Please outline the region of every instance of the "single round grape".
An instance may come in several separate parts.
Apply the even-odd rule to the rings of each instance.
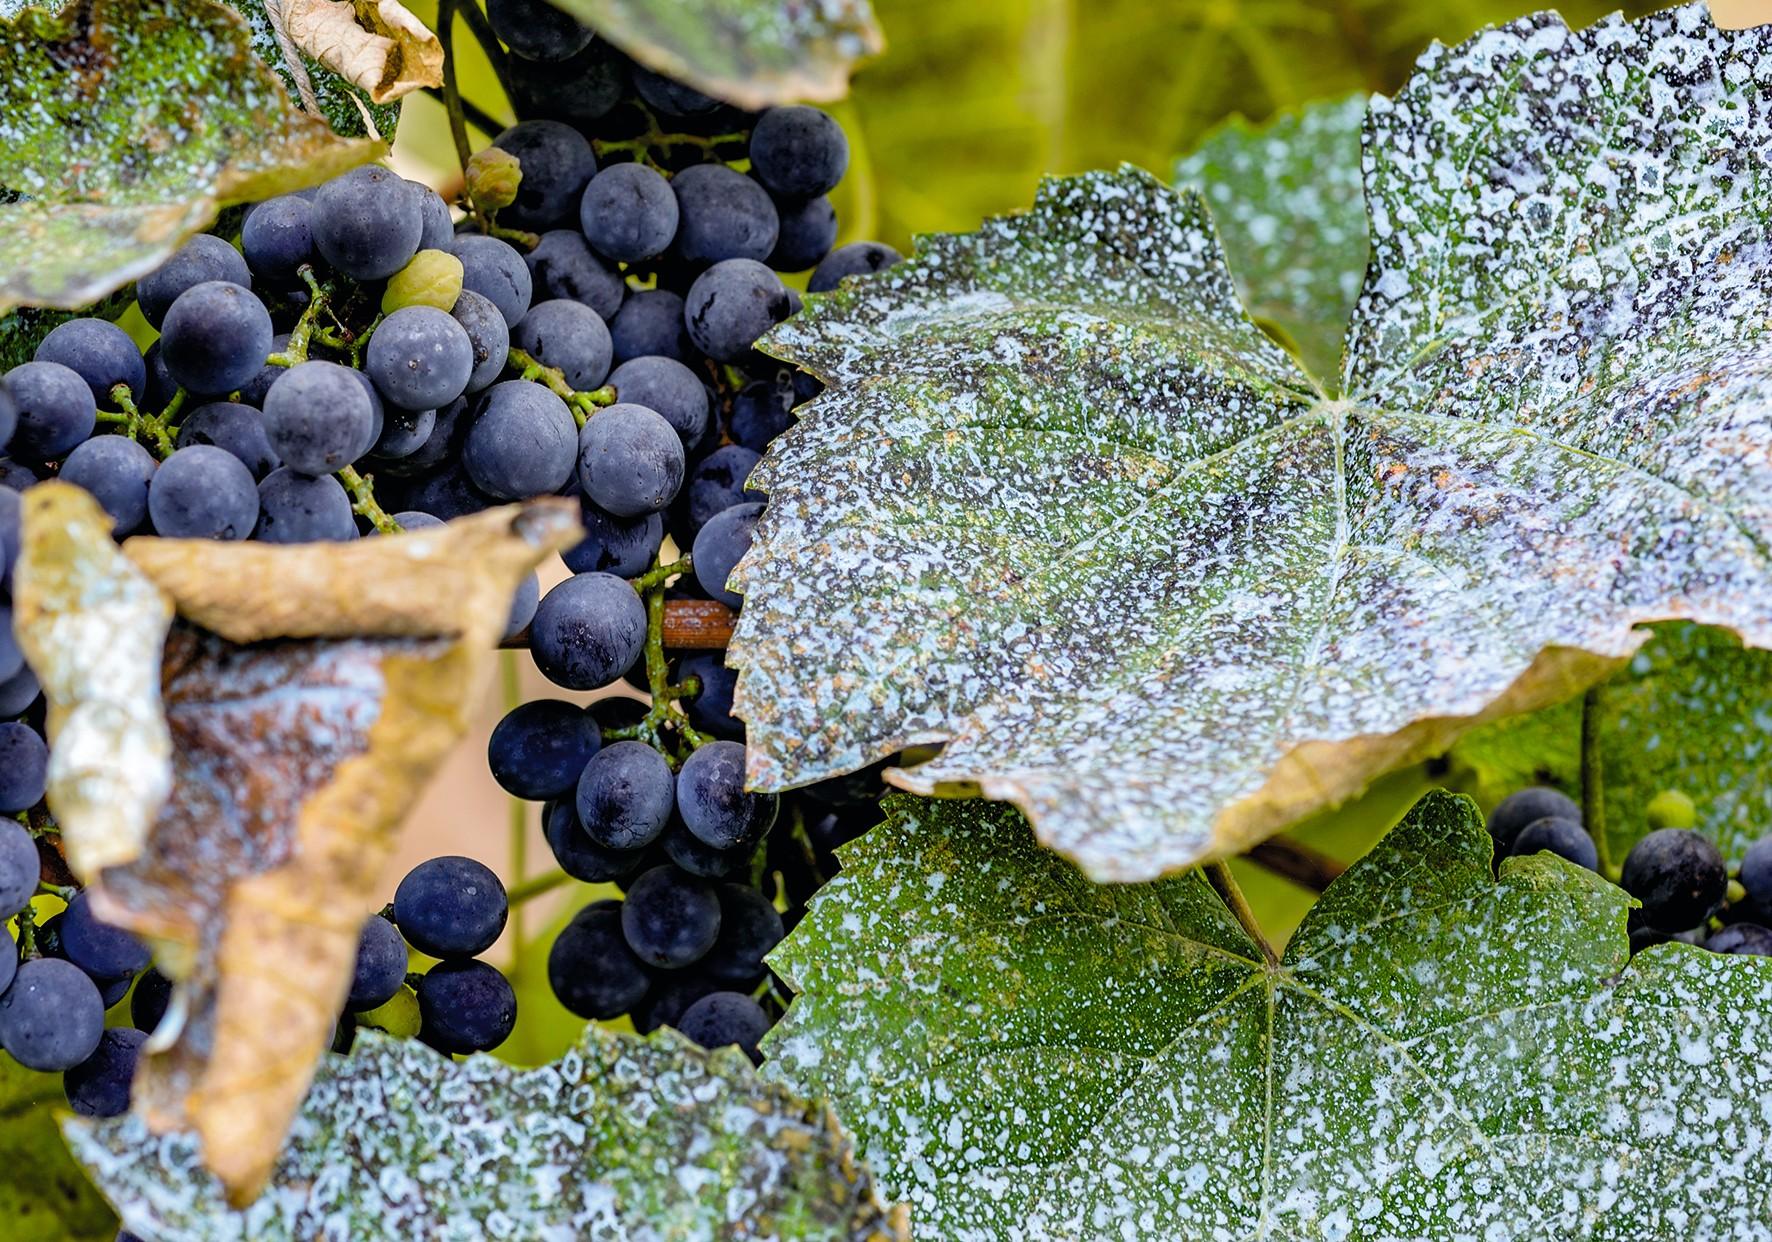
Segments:
[[[636,873],[646,851],[608,851],[591,842],[578,823],[571,796],[546,803],[542,816],[543,834],[558,865],[571,877],[585,883],[603,883],[622,880]]]
[[[149,969],[141,974],[135,982],[130,998],[130,1018],[135,1028],[151,1034],[159,1024],[170,1004],[172,988],[171,981],[155,969]]]
[[[1746,850],[1739,870],[1739,879],[1749,898],[1764,910],[1772,911],[1772,835],[1754,841]]]
[[[42,957],[21,963],[10,987],[0,997],[0,1046],[25,1068],[40,1071],[66,1071],[94,1054],[103,1032],[105,1007],[96,984],[76,965],[56,958]]]
[[[523,170],[515,201],[500,213],[501,221],[517,228],[540,231],[576,222],[576,209],[585,187],[597,170],[597,163],[589,141],[572,126],[552,120],[520,121],[495,137],[492,145],[516,157]]]
[[[505,715],[493,729],[488,744],[488,761],[492,775],[501,788],[516,797],[534,802],[558,797],[576,788],[582,772],[601,747],[601,733],[595,721],[578,705],[558,700],[540,699],[521,704]]]
[[[1698,926],[1721,903],[1727,888],[1727,875],[1722,856],[1714,844],[1692,830],[1662,829],[1647,834],[1632,847],[1623,864],[1620,885],[1641,903],[1641,920],[1655,930],[1677,932]]]
[[[270,473],[258,486],[260,514],[253,538],[265,543],[288,544],[330,541],[345,542],[358,537],[351,500],[338,480],[331,476],[307,476],[284,467]]]
[[[464,470],[458,465],[451,465],[426,478],[408,493],[405,503],[448,521],[482,511],[499,503],[497,498],[490,497],[475,487]]]
[[[571,573],[608,573],[624,579],[642,575],[657,556],[664,534],[663,516],[657,512],[630,518],[620,518],[606,512],[581,494],[581,513],[586,531],[584,539],[560,555]]]
[[[424,975],[416,988],[421,1020],[420,1040],[446,1053],[459,1054],[489,1051],[503,1043],[515,1027],[517,1012],[516,994],[507,980],[495,967],[475,960],[441,962]]]
[[[543,386],[519,380],[498,383],[486,390],[462,448],[462,463],[473,483],[488,494],[501,499],[516,500],[557,493],[571,477],[576,463],[578,435],[576,425],[564,402]]]
[[[0,681],[7,680],[17,675],[24,668],[24,658],[14,630],[13,612],[9,604],[0,603]]]
[[[18,365],[5,373],[5,384],[16,408],[17,424],[9,447],[15,453],[37,460],[58,460],[93,434],[97,408],[91,388],[79,374],[59,362],[33,361]]]
[[[775,247],[766,260],[769,266],[777,271],[798,272],[813,268],[830,253],[838,234],[838,223],[835,209],[828,197],[820,196],[789,204],[777,203],[779,222],[778,238]]]
[[[680,206],[669,182],[655,170],[643,164],[629,163],[606,167],[588,182],[580,203],[579,223],[585,238],[601,254],[618,262],[637,263],[665,253],[677,233]]]
[[[88,1117],[115,1117],[128,1111],[131,1085],[141,1049],[147,1038],[143,1031],[127,1028],[115,1028],[103,1031],[96,1049],[88,1058],[64,1072],[63,1085],[70,1106],[77,1115]]]
[[[709,394],[701,379],[683,363],[664,356],[644,356],[621,363],[608,377],[608,383],[615,388],[619,401],[649,408],[663,416],[686,446],[698,442],[707,429],[710,416]]]
[[[665,858],[691,875],[711,880],[741,879],[748,871],[754,851],[744,849],[723,851],[713,848],[688,831],[679,818],[674,818],[658,841]]]
[[[0,814],[14,815],[28,810],[42,800],[45,792],[49,751],[44,739],[29,725],[17,721],[0,723]],[[35,877],[36,854],[34,848],[30,855],[31,871]],[[0,892],[6,891],[6,878],[0,875]],[[10,917],[16,910],[0,916]]]
[[[685,325],[694,346],[718,361],[736,362],[748,356],[758,339],[789,315],[789,300],[778,276],[761,263],[747,258],[735,258],[715,263],[695,279],[685,300]]]
[[[120,384],[128,387],[132,400],[139,401],[145,392],[146,368],[142,355],[128,334],[114,323],[97,318],[83,317],[68,320],[56,326],[38,344],[33,354],[33,361],[62,364],[78,374],[88,386],[96,402],[104,408],[117,408],[111,389]]]
[[[179,423],[175,447],[183,448],[195,445],[210,445],[225,450],[240,460],[256,479],[262,479],[282,464],[269,442],[262,411],[244,404],[224,401],[204,404],[186,414]]]
[[[739,608],[743,598],[727,588],[726,583],[735,567],[750,548],[756,525],[764,506],[758,503],[747,503],[734,506],[715,516],[697,532],[693,545],[692,556],[696,579],[710,597],[732,608]]]
[[[749,996],[732,991],[715,991],[698,1000],[684,1011],[676,1026],[683,1035],[704,1048],[713,1049],[736,1045],[755,1063],[761,1063],[760,1041],[770,1028],[770,1020],[759,1004]]]
[[[528,628],[539,605],[540,588],[538,576],[530,573],[519,585],[513,595],[500,642],[509,643]]]
[[[618,679],[643,653],[646,630],[645,609],[636,590],[624,580],[607,574],[579,574],[558,584],[543,597],[531,626],[531,653],[542,674],[557,685],[576,690],[598,689]]]
[[[365,370],[386,400],[407,410],[435,409],[461,396],[474,368],[474,347],[465,330],[449,313],[432,306],[415,305],[396,310],[384,319],[369,341]]]
[[[627,294],[627,287],[619,270],[596,255],[581,234],[575,229],[558,229],[543,233],[539,243],[525,258],[530,270],[536,301],[563,299],[581,303],[593,310],[600,319],[608,321],[618,312]]]
[[[1519,790],[1509,795],[1496,805],[1488,816],[1488,829],[1494,841],[1497,858],[1512,853],[1513,841],[1526,826],[1546,818],[1559,818],[1581,823],[1581,807],[1566,795],[1550,787],[1535,786]]]
[[[560,931],[549,951],[548,975],[551,988],[562,1005],[577,1016],[592,1020],[607,1021],[627,1012],[644,998],[651,981],[645,966],[628,947],[621,928],[621,902],[599,901],[584,908]]]
[[[628,888],[621,915],[623,933],[632,951],[645,963],[661,969],[679,969],[697,962],[711,949],[718,938],[721,912],[717,893],[711,884],[672,865],[661,865],[645,872]]]
[[[420,250],[447,250],[455,237],[455,226],[449,206],[435,190],[421,183],[408,180],[419,200],[421,226]]]
[[[636,64],[632,72],[633,86],[644,102],[654,111],[667,117],[688,117],[701,115],[717,110],[719,101],[673,79]]]
[[[535,304],[512,331],[512,343],[545,365],[560,370],[569,386],[577,391],[590,391],[600,386],[608,374],[611,358],[611,342],[605,322],[589,307],[571,300],[556,299]]]
[[[3,377],[0,377],[0,452],[4,452],[17,428],[18,422],[18,407],[15,399],[7,388]]]
[[[730,416],[731,436],[739,445],[760,453],[793,423],[794,392],[791,384],[765,379],[747,384],[734,396]]]
[[[681,700],[690,723],[696,730],[724,739],[736,741],[743,738],[745,726],[731,711],[737,676],[737,672],[725,666],[722,652],[697,652],[682,659],[678,665],[677,678],[680,682],[694,677],[699,685],[697,692]]]
[[[622,518],[662,511],[675,498],[683,482],[685,467],[683,445],[672,425],[661,415],[646,407],[623,402],[604,408],[587,421],[579,435],[578,478],[586,496],[601,508]]]
[[[251,536],[259,513],[257,488],[250,471],[239,459],[223,449],[205,444],[176,449],[158,468],[149,487],[148,506],[151,520],[158,535],[174,538],[242,540]]]
[[[794,200],[802,200],[829,193],[841,180],[848,166],[849,148],[843,129],[833,117],[817,108],[801,104],[767,108],[758,118],[752,130],[749,152],[753,174],[772,192]]]
[[[371,455],[386,461],[397,460],[414,454],[427,443],[435,429],[437,420],[437,410],[409,410],[393,407],[387,411],[381,435],[371,449]]]
[[[274,288],[288,289],[300,286],[298,270],[303,264],[313,264],[316,259],[312,227],[313,206],[309,201],[293,194],[286,194],[258,203],[248,214],[243,224],[241,242],[245,263],[252,273]]]
[[[670,183],[677,199],[679,215],[674,250],[687,263],[698,266],[736,259],[765,260],[773,250],[779,237],[779,216],[766,190],[754,180],[721,164],[697,164],[678,173]]]
[[[466,388],[467,393],[476,393],[488,387],[498,379],[507,362],[510,342],[509,327],[498,307],[484,295],[465,289],[458,297],[450,313],[467,334],[473,351],[473,366]]]
[[[374,439],[374,406],[358,372],[330,361],[306,361],[291,368],[274,382],[266,396],[263,411],[267,436],[273,449],[287,468],[314,476],[333,473],[354,462]]]
[[[1772,931],[1763,926],[1751,923],[1734,923],[1709,936],[1704,943],[1704,947],[1712,952],[1735,955],[1766,956],[1772,957]]]
[[[441,856],[418,864],[399,882],[394,899],[394,921],[404,938],[421,952],[443,959],[472,957],[490,948],[504,928],[508,913],[507,893],[496,875],[483,864],[464,856]]]
[[[104,979],[132,977],[150,964],[151,956],[147,946],[129,931],[99,919],[92,909],[87,890],[74,895],[61,917],[61,945],[67,959],[94,977]]]
[[[764,958],[786,935],[780,914],[765,895],[750,885],[727,883],[717,889],[721,907],[721,931],[717,943],[698,965],[699,970],[726,983],[751,986],[761,979],[766,969]]]
[[[372,915],[365,922],[360,933],[352,979],[345,1008],[353,1012],[377,1008],[392,998],[404,984],[409,956],[405,941],[393,924],[379,915]]]
[[[112,520],[114,534],[119,537],[135,532],[146,519],[149,487],[156,469],[154,458],[143,446],[126,436],[106,434],[94,437],[75,447],[66,457],[58,477],[63,481],[82,487],[94,496]]]
[[[746,754],[744,745],[735,741],[719,740],[700,745],[684,762],[676,778],[676,802],[684,825],[697,837],[717,850],[750,849],[773,826],[779,809],[779,799],[773,794],[747,792],[744,787]]]
[[[673,808],[673,778],[667,760],[649,745],[638,741],[618,741],[603,749],[586,764],[576,784],[576,808],[580,826],[593,843],[609,850],[636,850],[652,843],[663,831]]]
[[[10,717],[22,715],[33,707],[41,693],[41,686],[30,668],[25,666],[13,677],[0,683],[0,717]]]
[[[459,258],[444,249],[421,249],[406,266],[389,279],[383,291],[380,306],[384,314],[392,314],[404,308],[419,306],[430,307],[446,313],[451,311],[462,291],[463,266]]]
[[[0,483],[0,577],[8,578],[19,554],[21,527],[21,499],[19,491]],[[8,581],[0,584],[11,588]]]
[[[685,327],[683,298],[668,290],[656,289],[632,292],[628,295],[610,323],[614,362],[619,364],[638,357],[661,356],[681,362],[687,362],[694,352]]]
[[[903,256],[895,249],[883,243],[859,240],[833,250],[817,265],[808,281],[807,293],[823,293],[836,289],[842,280],[850,277],[871,275],[890,268],[902,261]]]
[[[424,233],[423,200],[411,184],[388,167],[364,164],[322,184],[312,202],[311,230],[315,250],[338,272],[357,281],[383,280],[402,269],[418,250]]]
[[[1579,822],[1566,818],[1546,817],[1529,824],[1514,840],[1511,853],[1518,856],[1527,856],[1543,851],[1547,851],[1591,871],[1598,871],[1598,855],[1595,843]]]
[[[269,362],[269,358],[254,377],[236,390],[230,400],[262,410],[263,401],[271,386],[288,368]],[[272,350],[273,354],[287,351],[291,333],[278,333],[272,337]]]
[[[240,285],[221,281],[208,281],[193,286],[178,296],[166,313],[162,330],[161,357],[170,375],[183,387],[196,394],[224,394],[240,388],[258,374],[272,350],[273,327],[268,310],[254,294]]]
[[[523,256],[507,243],[499,239],[479,234],[465,234],[455,238],[449,250],[463,263],[463,285],[465,290],[480,294],[495,305],[509,327],[514,326],[528,311],[533,296],[533,279]]]
[[[585,50],[546,73],[517,73],[510,76],[509,91],[517,115],[564,121],[584,129],[606,116],[621,100],[626,91],[628,60],[604,40],[595,40]]]
[[[251,289],[252,277],[247,260],[226,241],[210,234],[198,234],[190,239],[158,268],[140,279],[136,287],[137,302],[145,319],[158,330],[166,314],[178,296],[194,285],[208,281],[225,281]]]

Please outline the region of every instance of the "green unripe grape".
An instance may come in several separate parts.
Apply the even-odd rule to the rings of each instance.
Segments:
[[[462,291],[464,270],[460,259],[442,250],[429,249],[419,251],[408,264],[388,280],[381,302],[381,309],[385,315],[410,306],[430,306],[447,313],[453,309]]]
[[[1646,813],[1650,827],[1657,830],[1666,828],[1691,829],[1697,824],[1697,808],[1690,796],[1675,790],[1664,790],[1653,798],[1647,806]]]
[[[498,147],[488,147],[472,155],[465,169],[466,188],[473,202],[482,210],[495,212],[512,204],[515,200],[522,177],[521,164],[517,157]]]
[[[409,985],[402,985],[392,998],[379,1007],[359,1013],[356,1017],[359,1026],[379,1030],[391,1036],[404,1039],[415,1038],[420,1030],[420,1012],[415,992]]]

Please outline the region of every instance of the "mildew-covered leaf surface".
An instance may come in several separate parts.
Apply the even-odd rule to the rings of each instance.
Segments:
[[[934,1239],[1532,1239],[1762,1238],[1771,1213],[1772,965],[1665,944],[1628,961],[1624,892],[1549,855],[1510,860],[1492,877],[1490,839],[1472,802],[1437,792],[1329,888],[1271,967],[1198,872],[1138,886],[1095,886],[1038,844],[1013,808],[895,799],[888,821],[843,853],[843,868],[771,961],[802,993],[766,1044],[773,1074],[809,1093],[828,1093],[888,1193],[909,1202],[918,1236]]]
[[[1244,305],[1255,320],[1278,339],[1289,343],[1313,378],[1333,388],[1338,382],[1344,336],[1366,267],[1368,249],[1361,174],[1361,133],[1367,96],[1361,94],[1283,114],[1258,127],[1237,116],[1208,135],[1197,150],[1176,164],[1176,187],[1198,189],[1206,199]]]
[[[1029,214],[930,242],[914,261],[817,299],[767,341],[832,384],[752,475],[770,504],[734,584],[748,596],[732,649],[756,785],[774,789],[820,779],[920,742],[945,741],[939,758],[891,776],[915,791],[980,792],[1027,809],[1041,838],[1103,880],[1143,880],[1238,848],[1448,744],[1474,724],[1565,698],[1630,657],[1645,619],[1695,619],[1734,627],[1752,647],[1772,645],[1772,340],[1772,262],[1764,194],[1772,30],[1718,33],[1700,4],[1576,33],[1543,14],[1430,53],[1398,98],[1371,104],[1363,161],[1374,258],[1350,328],[1343,397],[1329,400],[1245,315],[1202,201],[1130,171],[1049,182]]]
[[[871,1175],[853,1159],[850,1140],[831,1113],[759,1078],[737,1050],[704,1053],[667,1031],[645,1041],[591,1025],[577,1048],[551,1065],[521,1072],[485,1055],[457,1063],[419,1043],[363,1032],[349,1057],[327,1057],[264,1195],[244,1211],[229,1210],[189,1134],[153,1135],[135,1118],[64,1121],[68,1142],[132,1231],[148,1242],[397,1238],[458,1242],[484,1238],[707,1239],[836,1239],[877,1242],[908,1236],[903,1211],[882,1208]]]
[[[322,118],[295,107],[274,74],[254,56],[248,30],[237,14],[208,0],[95,0],[65,5],[56,14],[30,7],[0,25],[0,241],[0,311],[19,304],[71,308],[87,305],[152,269],[188,237],[208,226],[222,206],[313,184],[381,152],[380,143],[337,137]]]
[[[844,96],[855,60],[878,53],[885,46],[869,0],[639,0],[552,0],[555,4],[605,36],[642,64],[714,96],[750,109],[802,100],[827,101]]]

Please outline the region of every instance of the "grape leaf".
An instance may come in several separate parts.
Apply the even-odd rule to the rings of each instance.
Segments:
[[[15,580],[15,627],[49,699],[52,766],[49,801],[77,870],[91,853],[87,838],[127,812],[151,823],[132,857],[106,849],[101,870],[83,872],[95,912],[150,939],[160,969],[177,982],[171,1007],[135,1077],[133,1104],[152,1128],[196,1130],[214,1170],[236,1198],[250,1199],[262,1184],[333,1029],[349,984],[362,920],[387,900],[384,872],[406,810],[461,736],[507,617],[513,587],[544,557],[582,535],[571,504],[549,500],[491,511],[438,530],[347,543],[282,546],[136,538],[116,557],[106,516],[82,490],[44,482],[23,496],[23,548]],[[170,790],[163,802],[142,791],[168,761],[135,736],[135,720],[157,708],[170,736]],[[164,640],[167,612],[154,624],[134,597],[158,590],[183,619]],[[119,809],[95,795],[123,789],[136,803]],[[103,746],[107,720],[117,736]]]
[[[59,1138],[54,1113],[67,1106],[60,1076],[29,1071],[8,1057],[0,1057],[0,1219],[5,1219],[7,1242],[111,1242],[116,1233],[116,1219]]]
[[[246,25],[234,12],[205,0],[92,0],[68,5],[55,15],[30,7],[0,25],[0,173],[0,311],[20,305],[75,308],[92,303],[156,266],[188,237],[210,224],[222,206],[312,184],[385,151],[378,141],[340,139],[321,119],[294,108],[275,76],[252,53]]]
[[[556,6],[577,17],[642,64],[719,98],[751,110],[799,100],[824,101],[839,99],[847,92],[850,70],[857,59],[879,53],[884,43],[869,0],[826,0],[814,5],[795,0],[553,0]]]
[[[1347,398],[1327,399],[1244,315],[1202,202],[1131,170],[1048,182],[1031,213],[930,242],[917,259],[809,303],[764,343],[831,384],[751,476],[770,502],[732,585],[747,595],[731,650],[756,786],[786,788],[852,769],[911,745],[945,742],[939,758],[888,775],[913,792],[980,793],[1027,809],[1041,838],[1102,880],[1139,880],[1235,851],[1415,760],[1441,752],[1471,726],[1566,698],[1621,664],[1644,638],[1636,623],[1682,617],[1731,626],[1752,646],[1772,645],[1772,423],[1766,206],[1746,171],[1772,152],[1760,105],[1772,31],[1719,34],[1698,4],[1577,34],[1546,14],[1432,53],[1396,101],[1373,101],[1363,157],[1375,254],[1349,335]]]
[[[1332,392],[1340,373],[1342,343],[1369,255],[1362,193],[1360,136],[1367,97],[1358,95],[1279,115],[1260,127],[1235,117],[1207,136],[1196,151],[1176,164],[1176,185],[1197,187],[1208,203],[1244,306],[1257,323],[1293,352],[1311,375]]]
[[[350,1057],[327,1057],[264,1197],[244,1211],[228,1211],[189,1134],[153,1137],[138,1119],[64,1121],[68,1142],[131,1229],[148,1241],[252,1238],[257,1242],[318,1237],[675,1239],[702,1238],[890,1239],[908,1236],[903,1209],[886,1210],[833,1114],[760,1079],[736,1049],[706,1054],[666,1031],[646,1041],[591,1026],[575,1049],[550,1066],[521,1072],[483,1055],[456,1063],[415,1042],[362,1033]]]
[[[772,1074],[811,1093],[829,1093],[887,1191],[909,1202],[919,1235],[941,1239],[1102,1238],[1133,1221],[1141,1238],[1757,1238],[1768,1213],[1772,1166],[1764,1113],[1772,1076],[1762,1040],[1772,1012],[1772,965],[1680,946],[1657,946],[1627,964],[1626,894],[1551,855],[1510,859],[1491,877],[1491,841],[1472,802],[1436,792],[1324,895],[1271,966],[1197,871],[1145,885],[1096,886],[1037,845],[1013,808],[894,799],[888,821],[843,853],[843,868],[771,961],[802,992],[767,1043]]]
[[[366,91],[343,78],[289,39],[279,37],[277,19],[272,13],[281,11],[285,0],[226,0],[249,24],[254,52],[280,76],[291,98],[301,103],[310,112],[317,111],[341,136],[377,135],[391,143],[395,136],[400,115],[400,103],[374,103]]]
[[[311,111],[320,109],[307,63],[315,60],[378,104],[391,103],[418,89],[442,85],[443,49],[437,37],[397,0],[376,0],[372,3],[352,4],[337,0],[278,0],[262,7],[277,39],[278,56],[270,60],[293,79],[298,96]]]

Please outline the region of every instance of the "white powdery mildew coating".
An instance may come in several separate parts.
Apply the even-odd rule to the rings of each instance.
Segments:
[[[1201,204],[1130,172],[1048,183],[1030,214],[933,242],[919,259],[812,303],[772,344],[832,383],[758,468],[770,504],[736,583],[748,597],[732,650],[757,786],[780,788],[834,775],[919,741],[946,740],[937,760],[894,778],[919,791],[969,786],[1027,809],[1041,838],[1103,880],[1148,880],[1224,848],[1214,830],[1240,804],[1346,796],[1373,768],[1350,769],[1333,795],[1291,773],[1266,788],[1280,761],[1304,743],[1389,737],[1424,719],[1467,720],[1493,705],[1549,646],[1628,656],[1644,619],[1693,618],[1734,627],[1753,645],[1772,645],[1772,263],[1762,191],[1772,130],[1764,99],[1772,31],[1723,34],[1698,4],[1631,25],[1615,20],[1573,35],[1554,16],[1534,17],[1429,55],[1395,103],[1376,102],[1368,124],[1366,177],[1375,256],[1350,337],[1347,400],[1313,399],[1302,375],[1244,318]]]
[[[918,1236],[945,1240],[1163,1238],[1236,1242],[1246,1239],[1701,1239],[1764,1242],[1772,1233],[1772,964],[1668,944],[1627,962],[1623,892],[1550,856],[1508,860],[1498,880],[1490,874],[1491,843],[1473,803],[1435,794],[1322,897],[1276,967],[1268,967],[1197,872],[1141,886],[1095,886],[1035,843],[1018,813],[1004,807],[894,799],[887,822],[844,852],[844,868],[771,961],[802,993],[769,1041],[771,1074],[834,1100],[888,1191],[910,1203]]]
[[[365,1033],[350,1056],[325,1060],[265,1193],[244,1211],[229,1209],[189,1134],[153,1136],[134,1115],[103,1122],[70,1118],[63,1123],[68,1142],[132,1232],[149,1242],[259,1242],[404,1238],[456,1242],[493,1238],[563,1242],[584,1238],[643,1241],[758,1238],[887,1239],[898,1233],[874,1199],[871,1179],[848,1161],[848,1141],[827,1112],[807,1106],[781,1087],[763,1084],[736,1050],[706,1055],[668,1031],[648,1042],[592,1027],[577,1048],[552,1065],[522,1072],[484,1055],[457,1063],[418,1044]]]

